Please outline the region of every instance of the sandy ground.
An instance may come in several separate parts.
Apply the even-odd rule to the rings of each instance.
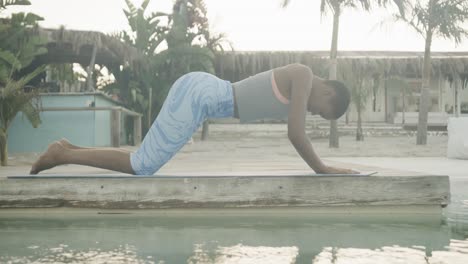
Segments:
[[[317,153],[323,157],[433,157],[446,156],[447,139],[447,135],[428,136],[428,144],[425,146],[419,146],[415,144],[416,138],[410,135],[377,136],[367,136],[364,141],[356,141],[354,136],[346,135],[340,137],[340,148],[329,148],[328,143],[328,137],[316,137],[310,135],[312,144]],[[296,152],[290,143],[287,137],[287,126],[283,124],[229,125],[222,125],[218,124],[210,126],[210,136],[209,141],[202,142],[202,146],[195,144],[190,150],[196,151],[200,149],[224,151],[230,152],[234,150],[241,151],[249,150],[246,152],[259,153],[271,153],[282,154],[290,156],[297,156]],[[194,137],[196,142],[200,137],[198,132]]]

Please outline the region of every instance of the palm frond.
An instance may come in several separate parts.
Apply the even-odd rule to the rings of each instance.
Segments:
[[[2,61],[15,70],[18,70],[22,68],[20,61],[17,58],[14,54],[7,50],[4,50],[0,49],[0,60]]]
[[[32,25],[39,21],[43,21],[44,19],[44,18],[36,14],[32,13],[27,13],[24,18],[24,22],[28,25]]]
[[[130,13],[133,14],[135,14],[137,9],[136,7],[131,0],[125,0],[126,3]]]
[[[21,111],[24,115],[27,118],[34,128],[37,128],[41,123],[40,112],[39,108],[32,103],[31,100],[30,101],[25,103],[21,109]]]
[[[291,0],[283,0],[281,3],[281,7],[284,8],[286,7],[290,4]]]
[[[147,8],[150,1],[151,0],[144,0],[142,4],[141,3],[141,8],[142,10],[146,10],[146,8]]]
[[[32,72],[24,76],[18,80],[8,79],[5,86],[3,90],[5,96],[10,96],[8,95],[16,94],[21,91],[22,91],[23,87],[39,74],[43,72],[45,70],[45,66],[41,66],[36,69]]]
[[[30,1],[26,0],[0,0],[0,10],[3,9],[4,9],[8,6],[17,5],[31,5]]]
[[[420,27],[417,21],[416,16],[414,16],[410,19],[409,19],[406,17],[402,16],[399,14],[394,14],[395,21],[401,20],[402,21],[406,23],[418,33],[422,36],[425,37],[425,33],[424,29]]]

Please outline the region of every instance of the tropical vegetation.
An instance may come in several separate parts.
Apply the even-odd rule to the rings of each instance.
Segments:
[[[431,58],[431,46],[434,38],[439,37],[453,40],[457,43],[460,43],[463,37],[468,36],[468,31],[463,25],[468,18],[468,2],[459,0],[427,0],[421,1],[407,1],[404,8],[397,14],[395,14],[395,18],[406,23],[424,38],[425,43],[423,68],[422,75],[422,83],[420,97],[417,136],[416,143],[419,145],[427,145],[427,127],[430,98]],[[456,80],[462,77],[456,76]]]
[[[206,16],[206,6],[202,0],[178,0],[174,3],[172,13],[155,12],[148,14],[147,8],[151,0],[145,0],[138,8],[130,0],[126,0],[127,8],[124,12],[131,30],[122,32],[118,35],[122,41],[136,48],[145,55],[146,64],[138,68],[128,66],[110,70],[115,75],[116,81],[104,88],[107,92],[117,94],[134,110],[144,113],[144,132],[148,129],[162,106],[171,85],[179,76],[192,71],[202,71],[214,73],[214,67],[213,62],[215,53],[222,50],[223,35],[212,35],[209,30],[208,20]]]
[[[337,80],[337,64],[338,42],[338,38],[340,18],[341,14],[344,9],[351,8],[356,8],[360,6],[366,11],[369,11],[374,3],[381,5],[386,5],[390,0],[320,0],[320,11],[322,15],[326,13],[327,9],[333,13],[333,21],[332,40],[330,53],[329,72],[329,80]],[[336,120],[330,122],[330,126],[329,147],[334,148],[339,148],[339,138],[337,122]],[[284,8],[290,4],[291,0],[283,0],[282,4]],[[400,8],[402,5],[402,0],[393,0]]]
[[[0,62],[0,158],[2,166],[6,166],[8,162],[8,130],[13,120],[18,112],[22,112],[32,125],[36,127],[40,124],[39,109],[39,102],[37,99],[38,90],[25,89],[29,82],[45,70],[43,66],[36,69],[26,69],[31,63],[35,57],[48,51],[44,46],[45,42],[42,38],[34,34],[37,24],[43,18],[31,13],[17,13],[8,18],[4,18],[0,19]],[[30,1],[20,0],[0,0],[0,12],[13,5],[29,5]]]

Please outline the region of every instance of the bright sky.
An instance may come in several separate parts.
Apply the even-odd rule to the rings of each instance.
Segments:
[[[205,0],[212,29],[216,32],[221,32],[226,34],[236,50],[329,50],[331,45],[332,17],[331,12],[321,18],[320,11],[320,1],[304,0],[293,0],[286,10],[280,7],[281,0]],[[424,51],[424,39],[403,23],[388,22],[381,26],[377,25],[389,18],[394,8],[383,9],[379,8],[369,13],[358,10],[346,10],[341,17],[338,49],[343,50],[389,50]],[[46,19],[40,24],[45,27],[58,27],[62,25],[69,29],[91,30],[109,33],[116,32],[126,28],[127,22],[122,10],[126,5],[124,0],[31,0],[32,6],[10,9],[16,11],[20,10],[35,12]],[[435,39],[432,46],[432,51],[468,51],[468,40],[464,39],[457,47],[454,42],[441,39]],[[153,0],[148,8],[151,12],[156,11],[170,12],[174,0]],[[132,0],[138,6],[143,0]]]

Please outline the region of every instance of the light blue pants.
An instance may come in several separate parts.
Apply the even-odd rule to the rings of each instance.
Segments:
[[[139,149],[130,154],[131,165],[136,175],[151,175],[155,173],[179,151],[207,118],[217,118],[232,117],[234,113],[232,84],[228,81],[222,80],[213,75],[202,72],[193,72],[184,75],[177,80],[171,88],[159,114],[146,135]]]

